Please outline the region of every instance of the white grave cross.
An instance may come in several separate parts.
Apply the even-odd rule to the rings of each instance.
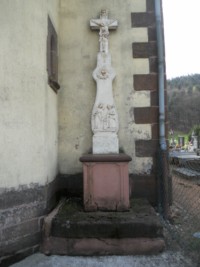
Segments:
[[[93,73],[93,77],[97,84],[97,91],[96,98],[92,113],[92,117],[91,121],[93,134],[93,154],[100,154],[119,153],[119,149],[118,138],[117,133],[119,128],[118,123],[118,117],[115,106],[113,97],[112,88],[112,82],[116,75],[114,70],[111,65],[111,56],[109,52],[108,43],[109,29],[116,29],[118,25],[117,20],[108,19],[107,11],[102,9],[100,19],[94,19],[90,20],[90,25],[91,29],[95,30],[99,30],[99,34],[100,50],[97,56],[97,66]]]

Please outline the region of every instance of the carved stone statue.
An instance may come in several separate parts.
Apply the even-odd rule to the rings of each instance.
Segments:
[[[117,20],[108,19],[108,11],[106,10],[102,10],[100,14],[100,19],[94,19],[90,20],[90,25],[91,29],[97,30],[98,28],[100,39],[99,37],[100,47],[100,52],[104,52],[107,53],[109,52],[108,45],[109,29],[116,29],[118,25],[117,22]]]

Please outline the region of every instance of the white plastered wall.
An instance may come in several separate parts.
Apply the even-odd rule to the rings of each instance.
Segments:
[[[0,140],[0,188],[16,188],[23,185],[29,186],[33,184],[43,185],[52,180],[55,176],[57,172],[57,96],[47,84],[46,61],[47,16],[49,14],[54,24],[56,29],[58,29],[58,0],[0,0],[0,23],[1,27],[0,36],[0,57],[1,61],[0,68],[0,127],[1,131]]]
[[[131,12],[146,12],[146,0],[67,0],[60,0],[60,37],[59,41],[60,45],[59,72],[61,86],[61,90],[59,94],[59,165],[61,173],[76,173],[82,171],[82,167],[79,161],[79,157],[83,154],[91,151],[92,141],[92,135],[90,123],[91,113],[95,98],[96,90],[96,85],[92,77],[92,72],[96,66],[96,58],[99,47],[98,36],[98,32],[89,30],[89,19],[99,17],[100,10],[105,8],[109,10],[109,17],[117,19],[119,23],[119,27],[116,31],[110,32],[109,43],[112,60],[112,65],[115,70],[117,75],[113,84],[113,93],[119,117],[120,130],[119,131],[119,143],[121,148],[134,159],[130,164],[130,172],[139,173],[150,173],[152,164],[152,158],[135,158],[135,139],[151,139],[151,129],[150,125],[136,125],[134,121],[133,107],[145,107],[150,106],[150,95],[148,91],[135,92],[133,86],[133,74],[149,74],[149,63],[148,59],[133,59],[132,54],[132,42],[148,42],[147,28],[131,28]]]

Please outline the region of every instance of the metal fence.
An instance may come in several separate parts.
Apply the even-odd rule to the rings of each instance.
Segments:
[[[174,150],[169,152],[168,163],[169,169],[163,168],[163,165],[166,160],[166,155],[159,153],[159,160],[160,162],[158,170],[159,193],[160,197],[159,198],[158,209],[164,219],[163,221],[173,240],[175,240],[183,250],[194,259],[195,267],[200,265],[200,158],[196,152],[192,152],[178,151]],[[170,208],[166,208],[167,203],[170,203]]]

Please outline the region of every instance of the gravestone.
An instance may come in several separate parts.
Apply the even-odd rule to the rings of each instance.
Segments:
[[[93,77],[96,82],[97,88],[96,97],[92,112],[91,121],[91,126],[93,133],[93,145],[92,154],[84,155],[79,159],[83,163],[84,185],[84,207],[86,211],[105,210],[116,210],[120,211],[129,209],[129,185],[128,162],[132,160],[128,155],[119,153],[119,143],[117,134],[119,129],[118,115],[114,101],[113,94],[112,82],[116,75],[111,63],[111,55],[109,52],[109,29],[114,30],[117,28],[118,24],[117,20],[109,19],[107,10],[102,10],[99,19],[90,19],[90,29],[99,31],[99,51],[97,55],[97,66],[93,72]]]
[[[198,147],[198,136],[192,136],[193,142],[193,146],[195,151]]]
[[[178,142],[179,146],[183,147],[185,144],[185,137],[183,136],[179,136],[178,138]]]

